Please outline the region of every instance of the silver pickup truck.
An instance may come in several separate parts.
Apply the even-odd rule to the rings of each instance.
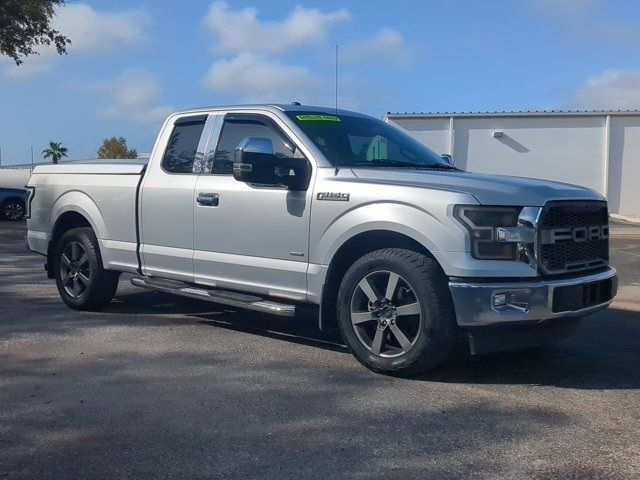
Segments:
[[[28,186],[28,243],[31,249],[46,256],[45,268],[67,306],[81,310],[101,309],[113,299],[121,272],[133,274],[132,285],[292,318],[303,308],[317,312],[320,328],[338,328],[356,358],[374,371],[412,376],[432,368],[448,357],[463,337],[473,354],[524,346],[566,334],[574,319],[608,306],[617,291],[616,271],[608,265],[608,213],[605,199],[592,190],[576,186],[522,178],[469,173],[455,168],[448,156],[441,157],[394,125],[354,112],[293,104],[205,108],[174,113],[163,124],[148,163],[67,164],[36,167]]]

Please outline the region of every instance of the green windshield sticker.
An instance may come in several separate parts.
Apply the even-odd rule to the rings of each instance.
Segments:
[[[325,121],[340,122],[339,117],[331,115],[309,114],[303,115],[296,115],[297,120],[302,121]]]

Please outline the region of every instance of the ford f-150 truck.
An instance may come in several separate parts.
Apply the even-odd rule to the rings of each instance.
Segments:
[[[616,271],[608,265],[608,216],[606,200],[596,192],[578,186],[531,179],[471,173],[456,169],[448,156],[439,156],[401,129],[380,120],[353,112],[292,104],[205,108],[174,113],[165,120],[147,163],[67,164],[36,167],[28,186],[28,243],[31,249],[46,256],[45,268],[67,306],[81,310],[101,309],[113,299],[121,272],[133,274],[132,285],[293,318],[301,308],[317,312],[320,328],[337,327],[356,358],[374,371],[410,375],[429,370],[449,357],[460,337],[467,339],[472,354],[528,345],[536,339],[554,337],[577,318],[608,306],[617,291]]]

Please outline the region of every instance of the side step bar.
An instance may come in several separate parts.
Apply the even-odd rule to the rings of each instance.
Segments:
[[[280,303],[268,300],[258,296],[244,294],[225,290],[201,288],[187,283],[176,281],[135,276],[131,280],[131,284],[138,287],[194,298],[231,306],[275,315],[293,317],[296,313],[296,309],[295,305]]]

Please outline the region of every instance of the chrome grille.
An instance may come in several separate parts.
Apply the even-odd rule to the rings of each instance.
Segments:
[[[543,210],[539,225],[540,244],[539,261],[539,266],[543,274],[554,274],[591,269],[607,264],[609,256],[608,231],[608,214],[606,202],[590,201],[577,202],[573,201],[549,202]]]

